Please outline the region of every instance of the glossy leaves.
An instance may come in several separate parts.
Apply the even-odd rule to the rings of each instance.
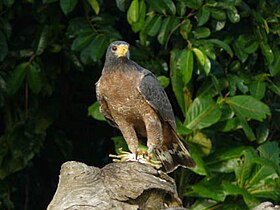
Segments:
[[[67,15],[71,12],[72,12],[76,5],[77,5],[78,1],[79,0],[60,0],[60,6],[64,14]]]
[[[186,117],[185,123],[186,127],[193,130],[197,129],[201,129],[207,127],[208,127],[215,123],[220,119],[221,115],[221,113],[217,104],[209,97],[202,97],[200,98],[196,98],[187,112]]]

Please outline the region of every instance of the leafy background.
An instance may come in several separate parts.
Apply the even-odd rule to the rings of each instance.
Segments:
[[[280,204],[279,130],[280,118],[280,82],[279,78],[280,66],[280,0],[161,0],[157,1],[149,0],[37,0],[0,0],[0,168],[0,209],[45,209],[56,189],[60,165],[67,160],[76,160],[101,167],[110,162],[107,154],[114,153],[115,148],[123,147],[123,140],[119,132],[103,122],[104,118],[98,111],[98,105],[95,101],[94,84],[99,78],[104,60],[104,53],[109,43],[114,40],[125,40],[131,44],[131,58],[155,73],[168,94],[175,112],[179,134],[189,145],[197,165],[195,169],[179,169],[171,175],[176,179],[178,191],[186,207],[193,209],[250,209],[263,201],[271,201]]]

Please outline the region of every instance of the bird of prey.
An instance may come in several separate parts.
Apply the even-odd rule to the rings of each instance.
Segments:
[[[160,164],[161,170],[168,173],[174,171],[178,166],[189,167],[194,167],[195,164],[185,144],[180,140],[176,132],[176,125],[172,107],[166,93],[153,73],[137,64],[129,58],[129,43],[122,41],[115,41],[109,45],[106,54],[105,64],[101,76],[96,84],[96,88],[97,98],[100,105],[100,110],[104,115],[109,124],[118,128],[121,132],[126,142],[131,153],[124,154],[130,157],[124,160],[140,160],[140,156],[138,148],[139,143],[144,141],[148,148],[146,156],[155,158]]]

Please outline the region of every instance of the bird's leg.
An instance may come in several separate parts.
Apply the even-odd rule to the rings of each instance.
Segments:
[[[124,151],[120,150],[121,155],[111,155],[109,156],[114,158],[113,161],[116,162],[136,161],[138,160],[137,153],[138,143],[138,139],[135,131],[133,127],[130,123],[122,122],[123,123],[118,123],[118,125],[121,131],[126,142],[131,153]]]
[[[152,153],[156,147],[156,145],[150,145],[149,147],[148,145],[148,150],[147,151],[148,155],[151,154],[152,154]]]
[[[148,163],[152,163],[153,165],[157,165],[159,169],[161,167],[161,163],[155,159],[154,152],[155,148],[157,147],[161,147],[162,145],[163,139],[161,122],[159,118],[156,113],[152,112],[153,113],[146,113],[144,116],[144,121],[146,129],[147,135],[147,144],[148,148],[146,158],[144,159],[146,159]]]
[[[160,147],[162,146],[163,138],[161,121],[160,120],[156,113],[147,113],[144,117],[144,121],[146,129],[147,135],[147,141],[148,151],[147,149],[148,154],[151,154],[154,150],[156,147]]]

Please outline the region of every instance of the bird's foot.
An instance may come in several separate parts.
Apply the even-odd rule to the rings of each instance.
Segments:
[[[121,148],[119,148],[119,155],[117,155],[109,154],[109,157],[112,157],[113,162],[122,162],[133,161],[137,161],[137,155],[126,151],[122,151],[124,150]]]
[[[150,156],[146,156],[140,155],[142,156],[138,156],[138,161],[141,163],[147,164],[152,166],[157,169],[160,169],[162,166],[160,161],[158,161],[153,157],[149,155]]]
[[[123,151],[122,148],[119,148],[119,155],[115,155],[111,154],[108,156],[113,158],[113,162],[121,162],[134,161],[138,161],[138,162],[150,165],[156,168],[157,169],[161,168],[161,162],[156,160],[153,153],[148,153],[147,150],[142,149],[138,149],[136,154],[131,153],[126,151]]]
[[[161,161],[156,160],[155,156],[154,155],[154,151],[153,153],[155,146],[151,147],[147,148],[149,149],[138,149],[138,152],[137,150],[139,157],[141,154],[143,158],[144,159],[139,162],[143,161],[143,163],[151,165],[157,169],[161,168],[162,167],[161,162]]]

